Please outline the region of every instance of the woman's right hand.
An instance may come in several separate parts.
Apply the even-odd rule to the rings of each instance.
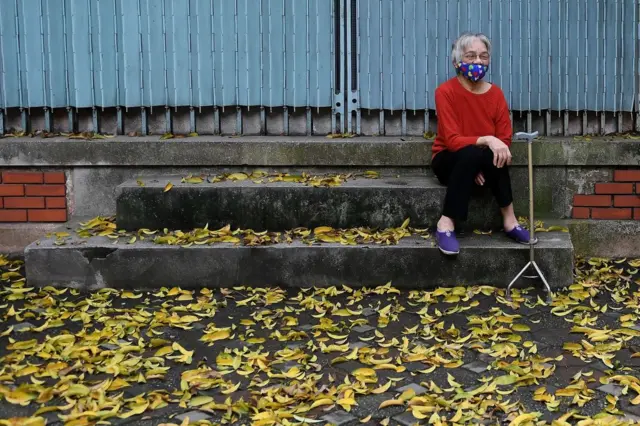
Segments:
[[[487,146],[493,153],[493,163],[497,168],[501,168],[506,165],[511,165],[512,157],[511,153],[507,145],[499,139],[493,136],[485,136],[481,138],[481,144]]]

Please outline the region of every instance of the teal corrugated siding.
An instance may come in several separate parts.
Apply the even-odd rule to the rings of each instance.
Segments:
[[[0,5],[0,108],[64,107],[241,106],[332,107],[339,112],[335,99],[345,99],[352,108],[399,110],[434,109],[433,93],[438,84],[454,75],[449,56],[451,43],[462,30],[484,31],[493,41],[494,51],[488,78],[503,88],[512,110],[633,111],[638,91],[638,3],[634,0],[189,0],[1,0]],[[350,86],[345,93],[341,83]]]
[[[636,94],[638,27],[638,6],[635,0],[357,0],[358,8],[358,91],[360,107],[367,109],[412,110],[435,109],[433,91],[441,83],[454,75],[450,59],[450,45],[462,31],[483,32],[492,40],[493,54],[488,79],[503,88],[512,109],[521,111],[554,110],[632,111]]]
[[[1,0],[0,5],[0,108],[28,107],[201,106],[259,106],[330,107],[333,102],[334,75],[333,2],[327,0]]]

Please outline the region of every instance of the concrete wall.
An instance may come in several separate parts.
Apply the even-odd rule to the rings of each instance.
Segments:
[[[115,190],[120,183],[137,177],[159,175],[215,174],[236,171],[251,171],[258,168],[270,171],[317,174],[328,173],[344,173],[375,169],[384,175],[425,174],[430,176],[431,142],[422,138],[360,138],[332,139],[313,137],[279,139],[260,137],[239,139],[219,137],[160,140],[156,137],[83,141],[56,139],[6,138],[0,153],[0,171],[13,170],[65,171],[69,214],[84,216],[115,214]],[[596,182],[610,182],[616,169],[640,168],[640,141],[621,138],[599,138],[588,141],[576,141],[571,138],[547,138],[534,143],[536,213],[551,218],[571,218],[574,195],[593,193]],[[526,143],[513,143],[514,162],[511,170],[516,208],[523,215],[527,215],[528,195]]]

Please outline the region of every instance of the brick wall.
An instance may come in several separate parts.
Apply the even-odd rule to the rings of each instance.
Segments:
[[[574,194],[572,217],[578,219],[591,219],[640,220],[640,169],[635,170],[618,170],[614,171],[613,182],[599,182],[595,184],[594,194]]]
[[[65,222],[67,218],[67,210],[65,176],[64,172],[38,172],[4,171],[0,174],[0,222]]]

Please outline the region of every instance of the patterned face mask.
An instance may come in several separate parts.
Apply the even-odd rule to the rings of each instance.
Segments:
[[[473,82],[479,81],[485,76],[488,69],[488,65],[480,64],[472,64],[464,62],[459,62],[456,66],[457,72],[462,75],[469,80]]]

